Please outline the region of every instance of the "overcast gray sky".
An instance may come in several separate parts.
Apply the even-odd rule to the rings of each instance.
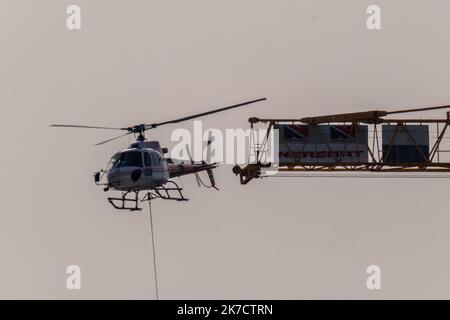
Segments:
[[[111,132],[48,128],[50,123],[71,123],[118,126],[165,120],[265,96],[267,102],[203,119],[205,128],[248,128],[247,117],[298,117],[381,108],[419,107],[450,103],[450,46],[448,40],[450,3],[446,1],[287,0],[89,1],[40,1],[6,0],[0,1],[0,118],[1,156],[0,273],[0,298],[155,298],[148,210],[132,213],[115,211],[106,201],[107,194],[93,184],[92,173],[103,166],[113,153],[128,146],[127,138],[95,148],[92,144],[113,136]],[[153,204],[160,298],[450,298],[450,218],[448,212],[449,179],[265,179],[242,187],[227,165],[215,171],[221,191],[198,189],[192,176],[181,179],[190,202],[176,203],[157,201]],[[377,3],[382,9],[382,30],[370,32],[366,27],[366,7]],[[70,31],[66,28],[66,7],[72,3],[82,7],[82,30]],[[373,263],[382,269],[382,290],[370,292],[366,287],[366,268]],[[78,264],[82,271],[82,291],[66,289],[66,266]],[[171,147],[170,135],[175,125],[151,131],[152,137]],[[182,125],[192,130],[192,122]]]

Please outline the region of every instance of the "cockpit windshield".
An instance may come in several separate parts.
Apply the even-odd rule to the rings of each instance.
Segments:
[[[113,156],[110,161],[110,168],[115,169],[113,168],[128,167],[142,167],[143,165],[142,160],[142,156],[140,151],[124,151],[126,152],[119,153]]]

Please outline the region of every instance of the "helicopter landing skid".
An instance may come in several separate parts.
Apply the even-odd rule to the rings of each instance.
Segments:
[[[180,191],[184,190],[178,186],[174,181],[169,181],[165,184],[171,186],[159,186],[147,192],[147,193],[141,201],[151,201],[151,200],[159,198],[165,200],[186,201],[190,200],[183,196],[182,192]]]
[[[116,209],[122,210],[139,211],[143,209],[137,204],[140,202],[151,201],[155,199],[171,200],[180,201],[188,201],[189,199],[185,198],[181,192],[183,189],[179,187],[176,183],[172,181],[168,181],[166,185],[171,185],[169,186],[159,186],[153,189],[148,191],[142,199],[139,199],[139,191],[134,191],[135,195],[133,198],[127,198],[127,195],[132,191],[123,192],[121,197],[108,197],[107,199],[110,204]],[[132,204],[131,206],[127,206],[127,204]]]
[[[133,198],[127,198],[127,194],[131,193],[129,192],[124,192],[120,198],[118,197],[108,197],[107,199],[110,204],[116,209],[122,210],[139,211],[143,208],[138,207],[139,198],[138,196],[139,192],[135,192],[135,197]],[[127,204],[131,204],[129,203],[134,204],[131,206],[127,206]]]

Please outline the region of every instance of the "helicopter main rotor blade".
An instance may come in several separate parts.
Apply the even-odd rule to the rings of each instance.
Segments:
[[[53,124],[49,126],[52,127],[58,127],[77,128],[81,128],[96,129],[100,129],[117,130],[127,130],[127,128],[122,128],[106,127],[94,126],[76,125],[57,124]]]
[[[227,110],[244,106],[250,104],[266,100],[266,98],[260,98],[262,99],[258,99],[230,106],[217,109],[193,115],[184,117],[177,119],[146,125],[145,128],[146,130],[150,129],[155,128],[162,125],[178,123],[200,117],[220,112]]]
[[[139,134],[138,140],[145,139],[143,136],[144,132],[149,129],[155,128],[162,125],[169,124],[177,123],[200,117],[231,109],[236,108],[261,101],[266,100],[266,98],[263,98],[255,100],[249,101],[242,103],[201,113],[185,117],[167,121],[158,123],[150,124],[142,124],[129,127],[121,128],[112,127],[92,126],[79,125],[65,124],[53,124],[49,126],[54,127],[80,128],[97,129],[103,129],[114,130],[129,131],[122,135],[100,142],[94,145],[101,145],[128,135],[132,133]]]
[[[118,136],[117,136],[113,138],[100,142],[94,145],[98,146],[109,142],[123,137],[128,135],[132,133],[133,132],[126,132],[128,133]]]
[[[392,111],[387,112],[387,114],[393,114],[406,113],[413,112],[428,111],[441,109],[445,109],[450,108],[450,105],[446,105],[442,106],[428,107],[423,108],[409,109],[400,110]]]

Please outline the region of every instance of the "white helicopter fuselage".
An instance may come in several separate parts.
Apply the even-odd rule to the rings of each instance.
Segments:
[[[109,188],[121,191],[133,191],[150,190],[162,185],[166,184],[169,178],[169,174],[167,162],[160,151],[148,147],[142,146],[138,148],[131,148],[123,150],[115,154],[111,159],[108,166],[107,175],[107,186]]]

